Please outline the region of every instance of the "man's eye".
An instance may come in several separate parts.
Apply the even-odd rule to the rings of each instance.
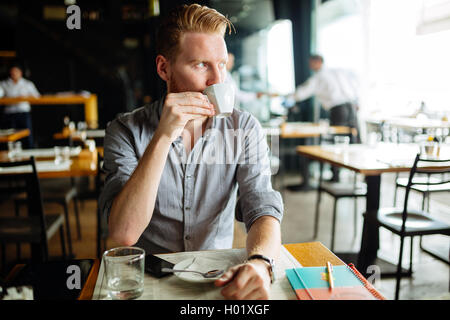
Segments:
[[[203,68],[205,67],[205,63],[201,62],[197,64],[198,67]]]
[[[220,63],[219,66],[221,69],[225,68],[226,67],[226,63]]]

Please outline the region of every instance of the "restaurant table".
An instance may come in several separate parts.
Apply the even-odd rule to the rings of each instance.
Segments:
[[[387,118],[366,119],[366,123],[380,128],[384,127],[393,128],[397,129],[397,141],[400,141],[400,131],[399,129],[410,132],[420,132],[423,134],[428,133],[438,137],[444,138],[449,135],[450,131],[450,122],[448,121],[436,119],[423,119],[411,117],[391,117]],[[386,140],[385,136],[383,140]],[[382,132],[383,136],[385,134]]]
[[[431,129],[443,129],[450,128],[450,122],[442,120],[436,119],[424,119],[409,117],[390,117],[392,118],[373,119],[369,119],[365,121],[372,124],[379,124],[383,123],[395,127],[406,129],[424,129],[422,130]]]
[[[98,154],[97,149],[92,150],[86,149],[82,149],[79,147],[69,149],[71,153],[70,161],[57,164],[54,161],[55,156],[53,148],[39,149],[25,149],[18,155],[13,158],[8,156],[8,151],[0,151],[0,162],[9,162],[14,160],[16,161],[26,159],[33,155],[36,160],[36,167],[39,179],[60,178],[67,178],[95,176],[97,175],[97,160]],[[12,175],[32,169],[27,167],[21,168],[0,168],[0,175]],[[68,243],[68,250],[69,256],[73,256],[73,251],[70,240]],[[67,238],[71,237],[67,222],[66,223],[66,228]]]
[[[381,174],[391,172],[409,172],[420,147],[416,144],[378,143],[374,145],[353,144],[344,147],[331,145],[321,146],[298,146],[297,149],[298,154],[318,161],[325,162],[333,165],[351,170],[364,175],[367,185],[366,208],[366,215],[364,220],[360,251],[356,254],[337,253],[338,256],[348,263],[353,261],[358,269],[363,275],[367,276],[366,271],[369,265],[378,265],[383,275],[390,276],[396,274],[396,266],[377,257],[377,252],[379,248],[379,230],[376,221],[378,210],[380,206],[381,180]],[[443,158],[450,158],[450,146],[441,146],[440,155]]]
[[[330,126],[326,124],[309,122],[286,122],[281,124],[280,129],[280,137],[284,139],[295,138],[310,138],[319,137],[324,134],[349,134],[353,132],[351,128],[346,126]]]
[[[30,135],[30,130],[28,129],[0,129],[0,143],[4,143],[17,141]]]
[[[281,249],[280,259],[277,262],[275,269],[276,281],[271,287],[270,299],[288,299],[293,300],[297,299],[295,294],[285,274],[285,269],[297,267],[301,267],[326,266],[327,260],[334,265],[344,265],[345,263],[319,242],[284,244]],[[194,284],[183,281],[172,275],[158,279],[146,273],[144,280],[144,293],[138,300],[158,300],[201,299],[210,300],[223,299],[220,293],[221,288],[217,288],[211,283]],[[196,256],[208,258],[220,259],[231,265],[238,264],[246,260],[247,257],[245,248],[239,249],[232,249],[174,253],[166,254],[157,254],[157,256],[174,263]],[[86,282],[79,296],[79,300],[99,300],[108,299],[105,292],[104,269],[103,263],[100,263]]]
[[[69,138],[73,140],[80,141],[87,139],[98,138],[104,138],[105,136],[105,130],[103,129],[97,129],[95,130],[86,130],[82,131],[76,130],[72,131],[68,130],[55,133],[53,136],[54,139],[69,139]]]
[[[63,178],[89,176],[96,176],[97,172],[97,158],[98,154],[96,149],[92,150],[77,148],[71,148],[71,152],[75,152],[76,155],[72,154],[69,162],[63,162],[59,164],[54,163],[54,148],[36,149],[24,149],[21,154],[12,158],[8,156],[8,151],[0,151],[0,162],[9,162],[15,160],[17,161],[25,159],[32,155],[35,155],[37,169],[38,173],[38,177],[43,179],[50,178]],[[20,172],[21,169],[8,170],[4,169],[0,170],[0,174],[14,174]]]
[[[25,101],[33,105],[59,105],[76,104],[84,106],[85,120],[87,124],[89,129],[96,129],[98,126],[98,106],[97,95],[93,94],[86,95],[70,94],[59,94],[54,95],[43,95],[39,97],[8,97],[0,98],[0,105],[7,105]]]
[[[343,135],[352,133],[355,134],[355,129],[345,126],[330,126],[326,123],[300,122],[285,122],[280,125],[280,137],[283,139],[290,139],[299,138],[308,139],[306,145],[312,144],[309,139],[314,138],[318,138],[322,135],[327,134],[335,135],[339,134]],[[291,191],[309,191],[315,188],[310,185],[309,163],[308,159],[304,159],[301,170],[302,178],[302,183],[300,184],[288,186]],[[280,154],[284,154],[284,152],[280,152]],[[282,165],[280,169],[284,169]],[[284,171],[280,174],[283,175]]]

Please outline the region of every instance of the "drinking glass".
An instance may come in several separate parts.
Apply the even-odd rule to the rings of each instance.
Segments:
[[[62,147],[56,146],[54,148],[55,157],[54,161],[57,165],[61,163],[62,163],[63,159],[62,152]]]
[[[420,151],[422,155],[424,155],[428,157],[438,157],[439,155],[440,148],[439,143],[432,141],[427,141],[420,144]]]
[[[143,249],[135,247],[119,247],[106,251],[103,255],[103,259],[105,270],[105,276],[108,294],[113,300],[122,300],[135,299],[141,296],[144,289],[144,274],[145,252]]]
[[[62,158],[63,162],[67,162],[70,161],[70,147],[68,146],[66,146],[62,148]]]
[[[336,146],[337,153],[342,153],[340,152],[346,151],[347,148],[350,143],[350,137],[346,136],[335,136],[334,138],[334,142]]]
[[[14,149],[16,154],[20,154],[21,153],[23,149],[22,148],[22,142],[18,141],[14,143]]]
[[[9,141],[8,144],[8,157],[10,158],[14,158],[15,152],[15,146],[13,141]]]

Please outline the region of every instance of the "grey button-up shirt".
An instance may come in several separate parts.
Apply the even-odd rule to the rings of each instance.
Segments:
[[[269,214],[281,221],[283,214],[283,202],[280,194],[271,187],[271,175],[266,138],[258,121],[250,114],[235,109],[230,117],[222,118],[211,117],[207,123],[206,131],[196,142],[188,155],[180,136],[171,145],[159,186],[153,215],[150,222],[136,245],[145,249],[147,253],[155,253],[232,248],[235,213],[238,220],[244,222],[248,231],[255,219]],[[101,211],[108,217],[113,200],[132,174],[151,140],[159,122],[164,100],[159,100],[149,105],[119,116],[107,127],[104,143],[104,169],[107,174],[104,188],[99,198]]]

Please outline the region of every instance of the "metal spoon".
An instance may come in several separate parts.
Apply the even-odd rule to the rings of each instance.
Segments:
[[[168,268],[161,268],[162,272],[191,272],[196,273],[201,275],[205,278],[214,278],[219,276],[224,273],[224,270],[219,270],[217,269],[211,270],[207,272],[202,272],[191,270],[180,270]]]

